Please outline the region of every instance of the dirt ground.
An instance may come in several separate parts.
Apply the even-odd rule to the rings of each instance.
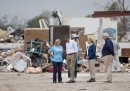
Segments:
[[[2,73],[4,72],[0,73],[0,91],[130,91],[130,73],[113,73],[113,83],[104,83],[103,81],[107,80],[106,79],[106,74],[104,73],[97,73],[96,76],[96,82],[94,83],[89,83],[85,82],[89,79],[89,73],[78,73],[78,76],[76,80],[76,83],[66,83],[66,81],[70,80],[67,77],[67,73],[64,73],[62,74],[63,80],[64,83],[52,83],[52,73],[33,74],[18,73]]]

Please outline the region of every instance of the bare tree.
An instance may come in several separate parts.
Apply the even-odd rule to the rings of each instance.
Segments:
[[[126,6],[125,4],[125,0],[118,0],[114,1],[116,0],[111,0],[112,3],[109,2],[105,7],[104,9],[107,11],[127,11],[129,6]],[[119,20],[118,25],[118,36],[123,36],[121,37],[125,36],[125,35],[127,31],[127,26],[126,25],[128,21],[128,17],[126,16],[122,16],[114,18],[118,20]]]
[[[20,18],[17,16],[13,16],[12,18],[11,16],[10,25],[16,29],[21,28],[27,27],[26,26],[27,22],[27,18]]]
[[[7,26],[8,24],[9,15],[2,15],[4,16],[0,17],[0,26]]]
[[[22,18],[17,17],[19,16],[12,16],[12,17],[8,15],[2,15],[4,16],[0,17],[0,26],[8,27],[9,26],[13,27],[15,29],[19,28],[23,28],[26,27],[27,23],[27,18],[22,17]]]

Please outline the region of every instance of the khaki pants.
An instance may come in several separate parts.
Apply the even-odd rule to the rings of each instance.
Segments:
[[[88,63],[90,72],[90,76],[91,78],[95,78],[95,66],[96,60],[94,59],[90,60],[88,60]]]
[[[105,69],[107,73],[107,81],[112,81],[112,69],[113,57],[112,55],[107,55],[103,57],[105,67],[107,68]]]
[[[74,76],[75,68],[76,56],[77,55],[73,54],[71,55],[67,55],[66,59],[67,61],[68,70],[70,74],[70,80],[74,80]]]

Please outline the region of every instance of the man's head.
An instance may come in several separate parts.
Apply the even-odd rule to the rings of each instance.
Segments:
[[[69,42],[70,38],[69,34],[68,36],[67,34],[65,37],[64,35],[64,40],[67,42]]]
[[[102,36],[102,37],[105,41],[108,37],[109,39],[109,34],[107,33],[103,33]]]

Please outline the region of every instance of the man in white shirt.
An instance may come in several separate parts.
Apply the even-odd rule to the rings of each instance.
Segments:
[[[77,43],[73,40],[70,39],[69,35],[67,35],[67,37],[66,35],[64,39],[66,42],[66,57],[68,68],[68,70],[70,74],[70,80],[66,83],[74,83],[75,82],[74,79],[75,68],[76,58],[78,51]]]

